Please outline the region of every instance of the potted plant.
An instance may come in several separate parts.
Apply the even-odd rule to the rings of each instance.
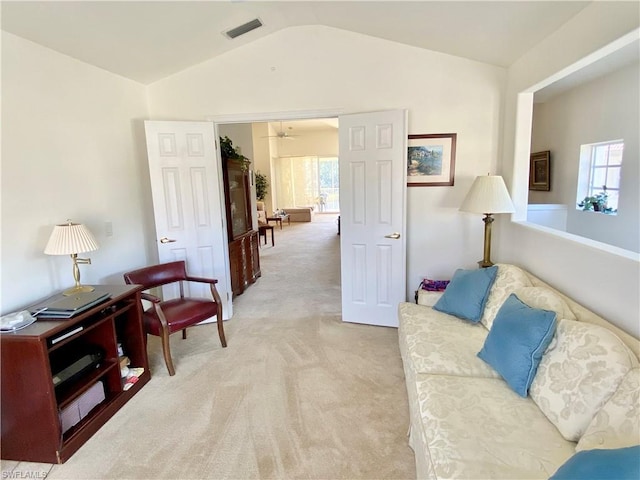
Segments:
[[[606,185],[603,185],[603,191],[598,193],[593,196],[587,196],[577,205],[585,211],[592,211],[605,213],[609,213],[613,212],[613,209],[608,207],[607,203],[608,201],[608,196],[607,189]]]
[[[223,160],[235,160],[240,161],[242,170],[246,172],[251,161],[246,157],[239,152],[236,147],[233,146],[232,141],[228,136],[220,137],[220,144],[221,156]]]
[[[258,201],[264,201],[267,194],[268,189],[269,185],[266,175],[263,174],[256,170],[255,175],[256,197]]]

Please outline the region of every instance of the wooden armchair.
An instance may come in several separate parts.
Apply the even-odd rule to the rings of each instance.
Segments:
[[[227,347],[223,326],[222,302],[215,286],[217,280],[204,278],[192,277],[186,274],[185,261],[177,261],[143,268],[123,274],[126,284],[137,284],[142,286],[145,290],[179,281],[180,297],[163,301],[157,297],[148,293],[142,293],[142,299],[152,302],[152,306],[143,312],[143,320],[146,333],[161,337],[164,358],[169,374],[173,376],[175,371],[171,356],[169,337],[172,333],[182,330],[184,340],[186,336],[186,328],[216,315],[218,332],[222,347]],[[209,283],[213,300],[207,299],[185,297],[183,285],[185,281],[192,282]]]

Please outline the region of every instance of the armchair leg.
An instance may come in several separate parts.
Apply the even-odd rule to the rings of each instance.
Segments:
[[[217,325],[219,337],[223,348],[227,346],[226,340],[224,332],[222,316],[221,312],[219,312],[217,316]]]
[[[161,334],[162,341],[163,355],[165,360],[166,366],[168,370],[169,375],[171,376],[175,375],[175,369],[172,360],[170,350],[169,333],[165,331]]]
[[[182,339],[186,339],[187,337],[187,331],[188,330],[184,329],[182,331]]]
[[[221,299],[214,284],[211,284],[211,293],[214,300],[217,305],[217,309],[216,318],[219,337],[223,348],[227,346],[226,340],[224,332],[223,321],[223,307]]]

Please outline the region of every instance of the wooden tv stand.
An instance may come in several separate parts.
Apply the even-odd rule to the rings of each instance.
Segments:
[[[63,463],[68,459],[137,392],[151,379],[141,318],[140,291],[138,285],[95,286],[111,294],[111,298],[67,320],[41,318],[26,328],[0,336],[1,370],[1,421],[2,459],[52,463]],[[104,356],[98,367],[55,388],[53,382],[52,363],[76,356],[78,351],[97,347],[103,351]],[[91,410],[80,422],[63,433],[59,412],[100,381],[104,384],[105,399]],[[124,382],[121,378],[117,344],[122,344],[124,354],[130,358],[131,366],[144,368],[144,372],[130,389],[124,390]]]

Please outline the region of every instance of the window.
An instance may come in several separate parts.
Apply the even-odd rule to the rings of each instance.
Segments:
[[[319,195],[320,203],[319,207],[321,212],[339,212],[339,165],[338,158],[331,157],[329,158],[319,158]]]
[[[580,155],[580,164],[577,197],[577,209],[588,211],[599,211],[604,213],[617,214],[620,186],[621,172],[624,144],[622,140],[606,142],[582,145]]]
[[[277,208],[313,206],[320,212],[339,212],[339,163],[337,157],[300,156],[301,157],[282,157],[275,159],[275,188]]]

